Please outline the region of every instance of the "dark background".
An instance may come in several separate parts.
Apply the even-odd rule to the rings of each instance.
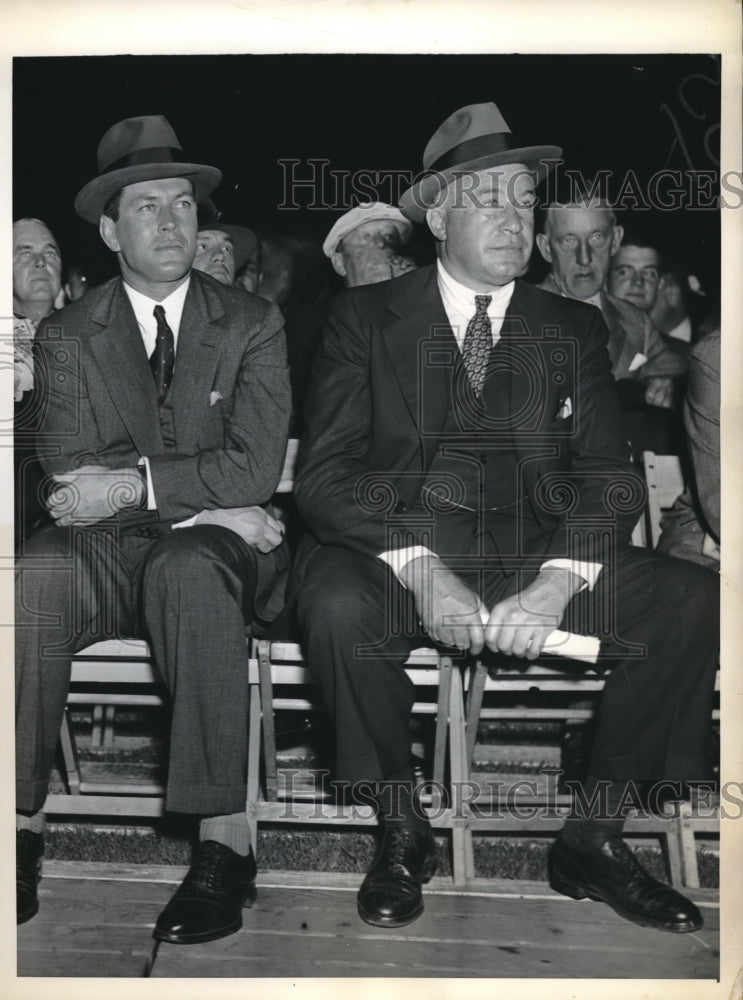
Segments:
[[[14,63],[14,218],[33,215],[46,221],[57,235],[68,263],[75,257],[98,279],[114,274],[115,262],[91,226],[77,219],[72,208],[75,193],[95,175],[97,142],[112,123],[137,114],[164,114],[172,124],[189,160],[217,165],[225,176],[214,198],[225,220],[258,228],[296,232],[322,240],[339,211],[307,209],[308,194],[299,194],[302,211],[278,210],[283,200],[281,158],[327,159],[332,170],[421,170],[423,150],[436,127],[457,107],[494,99],[513,131],[526,140],[563,146],[565,166],[585,172],[610,168],[616,184],[631,168],[643,185],[660,169],[682,170],[685,184],[695,171],[718,171],[720,104],[720,59],[704,55],[539,56],[505,55],[407,56],[327,55],[15,58]],[[676,261],[698,275],[712,296],[719,290],[719,211],[707,210],[635,211],[622,220],[633,229],[647,230]],[[535,250],[533,277],[540,278],[542,268]],[[310,169],[304,162],[297,172],[306,177]]]

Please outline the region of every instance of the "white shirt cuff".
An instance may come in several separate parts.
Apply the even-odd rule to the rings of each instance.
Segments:
[[[148,458],[143,456],[139,460],[137,464],[140,466],[144,465],[146,473],[147,489],[147,510],[153,510],[157,509],[157,505],[154,492],[154,485],[152,480],[149,462]]]
[[[171,529],[175,530],[176,529],[192,526],[196,524],[199,515],[197,514],[189,518],[173,524],[171,525]]]
[[[389,565],[399,580],[402,569],[410,562],[417,558],[428,555],[433,556],[435,554],[425,546],[412,546],[402,549],[388,551],[380,554],[378,557]]]
[[[157,506],[154,494],[154,487],[151,475],[149,462],[148,458],[143,456],[138,460],[138,466],[144,465],[146,471],[147,483],[147,510],[156,510]],[[173,524],[172,529],[187,527],[194,525],[197,521],[198,515],[193,515],[192,517]]]
[[[585,586],[580,588],[579,593],[587,586],[589,590],[593,590],[602,568],[602,564],[569,559],[558,558],[546,561],[541,568],[555,568],[568,569],[576,575],[582,578],[585,582]]]

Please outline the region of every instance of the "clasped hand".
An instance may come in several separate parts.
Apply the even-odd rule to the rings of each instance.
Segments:
[[[645,394],[645,402],[649,405],[664,408],[670,408],[673,406],[674,392],[674,379],[664,376],[657,376],[652,378],[646,383]]]
[[[136,509],[142,502],[145,490],[140,471],[135,468],[112,469],[92,464],[84,466],[63,474],[53,475],[55,485],[47,498],[47,507],[50,515],[58,525],[92,524],[112,516],[123,509]]]
[[[260,506],[253,507],[204,510],[197,515],[194,523],[219,525],[235,532],[250,546],[263,553],[268,553],[281,544],[284,534],[284,524]]]
[[[432,556],[423,556],[408,563],[401,572],[401,580],[414,594],[418,613],[424,629],[434,641],[479,655],[486,645],[491,651],[533,660],[540,656],[547,638],[560,624],[568,603],[583,584],[582,579],[568,570],[553,568],[544,568],[532,583],[518,593],[496,603],[489,612],[478,596],[438,559]]]

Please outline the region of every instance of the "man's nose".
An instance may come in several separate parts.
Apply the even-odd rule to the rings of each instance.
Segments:
[[[631,277],[631,285],[641,287],[644,285],[645,278],[641,273],[637,271],[633,271]]]
[[[159,228],[162,230],[169,231],[178,228],[178,223],[174,213],[168,208],[163,208],[160,213],[159,222]]]
[[[394,250],[398,244],[398,240],[395,234],[378,233],[373,236],[371,245],[376,248],[385,249],[390,249]]]
[[[521,216],[515,206],[507,203],[504,207],[504,217],[501,228],[513,233],[520,233],[523,228],[523,224]]]
[[[587,241],[579,241],[576,250],[576,257],[578,265],[586,266],[591,265],[592,257],[591,249]]]
[[[46,263],[45,259],[42,253],[39,253],[34,256],[33,261],[33,266],[39,268],[45,267]]]

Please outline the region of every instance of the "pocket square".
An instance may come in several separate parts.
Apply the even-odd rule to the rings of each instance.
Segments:
[[[635,371],[644,365],[648,360],[646,356],[641,352],[636,353],[629,366],[628,372],[632,372]]]
[[[212,406],[216,404],[220,400],[224,398],[219,391],[215,391],[213,390],[210,394],[209,401],[209,405]]]
[[[571,398],[569,396],[564,400],[560,401],[560,405],[555,419],[566,419],[571,416],[573,411],[572,406]]]

